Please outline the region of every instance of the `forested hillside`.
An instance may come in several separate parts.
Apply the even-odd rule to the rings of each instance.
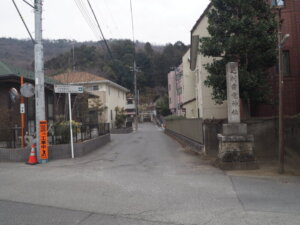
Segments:
[[[103,42],[75,42],[71,40],[44,40],[45,69],[45,73],[50,76],[73,69],[73,65],[77,71],[87,71],[107,78],[115,82],[132,90],[133,88],[133,72],[132,72],[134,53],[134,45],[132,41],[128,40],[109,40],[108,43],[112,53],[111,58]],[[178,66],[181,62],[181,57],[188,48],[182,42],[178,42],[164,46],[158,46],[147,43],[136,42],[136,60],[139,71],[137,74],[138,78],[138,87],[142,94],[157,93],[166,92],[167,82],[167,74],[173,67]],[[9,38],[0,38],[0,60],[14,65],[20,67],[33,70],[33,63],[34,55],[32,40],[21,40]],[[74,43],[74,59],[72,47]]]
[[[33,44],[31,40],[18,39],[8,38],[0,38],[0,60],[13,65],[27,69],[32,69],[34,57],[34,48]],[[73,41],[69,40],[44,40],[44,50],[45,60],[48,60],[59,55],[68,51],[72,48]],[[94,42],[86,42],[85,45],[92,45]],[[77,45],[81,45],[83,43],[74,43]]]
[[[130,89],[133,89],[133,72],[132,72],[134,53],[134,45],[132,41],[128,40],[113,40],[108,42],[112,53],[112,57],[111,58],[104,45],[100,44],[91,46],[83,45],[75,48],[74,53],[74,63],[73,60],[73,51],[71,50],[50,60],[45,63],[45,67],[48,74],[57,74],[72,69],[74,64],[76,71],[88,71],[112,80]],[[182,56],[187,48],[182,42],[178,42],[173,45],[169,44],[163,47],[159,48],[148,43],[143,44],[139,43],[136,52],[136,62],[139,70],[138,75],[138,83],[139,89],[165,87],[167,86],[167,74],[171,68],[180,64]]]

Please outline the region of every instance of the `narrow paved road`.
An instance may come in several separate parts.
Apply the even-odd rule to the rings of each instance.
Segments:
[[[179,144],[163,133],[161,129],[151,124],[141,124],[138,133],[116,135],[112,135],[112,142],[95,152],[83,158],[53,161],[45,165],[29,166],[18,163],[0,163],[0,224],[7,225],[71,225],[75,224],[86,225],[156,225],[167,224],[176,225],[180,224],[189,225],[193,224],[206,225],[272,225],[280,224],[289,225],[295,225],[300,224],[300,179],[294,178],[267,179],[228,176],[193,154],[183,150]]]

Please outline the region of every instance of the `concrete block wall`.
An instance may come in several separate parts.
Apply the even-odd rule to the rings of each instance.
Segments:
[[[254,119],[242,121],[248,125],[248,134],[254,135],[254,152],[257,158],[264,158],[273,159],[277,158],[278,154],[278,119],[271,118],[269,119]],[[181,139],[188,144],[195,142],[191,145],[196,146],[204,146],[204,152],[208,155],[213,156],[217,156],[218,152],[218,148],[219,142],[216,134],[222,133],[222,124],[226,121],[218,120],[214,120],[210,121],[204,121],[202,125],[204,142],[202,143],[198,141],[201,137],[197,138],[190,137],[187,139],[187,134],[184,129],[179,130],[172,128],[178,126],[170,126],[170,123],[178,123],[175,121],[166,121],[166,133]],[[292,119],[285,119],[285,146],[294,152],[300,155],[300,118],[296,118]],[[181,120],[180,124],[184,123],[185,120]]]
[[[111,137],[110,134],[105,134],[107,135],[100,136],[96,138],[83,142],[79,143],[74,143],[74,153],[75,157],[80,157],[98,149],[106,144],[111,141]],[[0,162],[6,161],[15,162],[26,162],[28,159],[30,152],[30,147],[27,147],[23,149],[6,149],[0,148]],[[49,146],[49,160],[62,159],[71,158],[71,149],[70,144],[64,144],[60,145],[55,145]]]

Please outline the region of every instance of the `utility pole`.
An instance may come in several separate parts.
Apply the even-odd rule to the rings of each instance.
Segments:
[[[135,103],[135,131],[139,130],[138,129],[138,104],[137,89],[137,73],[136,62],[134,59],[134,69],[133,67],[134,75],[134,87]]]
[[[278,39],[278,60],[279,78],[278,82],[279,100],[278,114],[279,114],[278,118],[279,122],[278,135],[279,141],[278,145],[279,149],[278,148],[279,160],[279,168],[278,172],[280,173],[284,173],[284,158],[285,154],[284,145],[284,122],[283,101],[283,90],[284,86],[283,75],[283,67],[282,50],[283,46],[290,36],[289,34],[284,35],[284,38],[281,30],[282,26],[281,15],[281,11],[282,7],[279,5],[277,5],[278,13],[277,21]]]
[[[44,163],[47,161],[41,160],[40,151],[40,121],[45,121],[45,103],[44,80],[44,57],[43,53],[42,34],[42,8],[43,0],[35,0],[34,6],[35,6],[34,10],[35,16],[35,43],[34,47],[35,63],[35,96],[36,130],[36,139],[37,157],[39,162]]]
[[[74,41],[72,44],[72,54],[73,68],[73,72],[75,72],[75,52]]]

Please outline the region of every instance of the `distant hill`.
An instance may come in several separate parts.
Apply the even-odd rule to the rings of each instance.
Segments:
[[[27,69],[32,69],[34,58],[34,48],[33,44],[31,40],[18,39],[8,38],[0,38],[0,60],[13,65]],[[72,41],[68,40],[44,40],[44,52],[45,60],[48,60],[58,55],[70,50],[72,47]]]
[[[0,61],[2,61],[26,69],[33,69],[34,53],[34,47],[32,41],[28,39],[3,38],[0,38]],[[99,46],[99,42],[75,42],[71,40],[61,39],[56,40],[43,40],[44,48],[44,52],[45,62],[59,55],[67,52],[72,49],[73,42],[76,47],[83,45],[90,46]],[[164,48],[161,46],[152,47],[158,51],[160,51]],[[139,43],[138,48],[142,48],[145,43]]]
[[[53,75],[71,70],[75,67],[76,71],[84,71],[93,73],[97,75],[103,76],[119,84],[132,90],[133,88],[133,74],[132,70],[134,54],[134,46],[136,49],[136,62],[140,72],[137,73],[138,83],[138,87],[141,91],[141,95],[161,95],[167,93],[167,75],[173,66],[179,66],[183,55],[186,51],[188,47],[179,41],[174,44],[168,44],[164,46],[158,46],[148,43],[136,42],[135,47],[131,40],[107,40],[112,53],[112,59],[105,46],[102,42],[75,42],[71,40],[44,40],[45,75]],[[34,54],[34,47],[31,40],[22,40],[10,38],[0,38],[0,61],[8,63],[26,69],[33,70]],[[74,47],[74,62],[73,57],[72,46],[74,42]]]

